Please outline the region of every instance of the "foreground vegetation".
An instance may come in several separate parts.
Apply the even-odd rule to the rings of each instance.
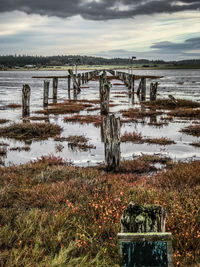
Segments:
[[[120,261],[117,243],[117,234],[120,230],[120,218],[125,208],[130,201],[140,204],[153,204],[162,205],[167,211],[167,230],[173,233],[174,260],[175,266],[195,266],[200,260],[200,212],[199,208],[200,204],[199,196],[200,190],[200,162],[168,164],[167,171],[161,171],[149,178],[149,171],[155,170],[154,162],[168,163],[168,159],[160,159],[156,156],[145,156],[122,164],[122,167],[126,167],[126,173],[107,173],[103,167],[79,168],[52,156],[25,165],[0,169],[0,251],[0,266],[7,266],[95,266],[120,266]],[[140,170],[135,173],[134,168]]]

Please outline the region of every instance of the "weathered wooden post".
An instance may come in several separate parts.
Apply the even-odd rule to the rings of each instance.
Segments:
[[[83,72],[82,74],[82,84],[86,83],[85,82],[85,76]]]
[[[112,115],[106,116],[103,120],[104,139],[105,147],[105,158],[106,166],[109,171],[115,171],[119,169],[120,161],[120,131],[121,127],[120,118],[116,118],[112,113]]]
[[[100,93],[100,103],[101,111],[101,115],[107,115],[109,112],[109,103],[110,89],[111,85],[106,79],[105,74],[102,74],[102,76],[100,76],[100,85],[99,89]]]
[[[135,83],[135,75],[131,75],[131,92],[134,93]]]
[[[58,78],[53,78],[53,100],[54,102],[57,101],[57,94],[58,82]]]
[[[28,84],[24,84],[26,85],[23,85],[22,92],[22,117],[30,116],[30,86]]]
[[[121,218],[121,233],[118,234],[120,249],[123,261],[123,266],[137,266],[150,267],[148,266],[173,267],[172,254],[172,238],[171,233],[165,233],[165,227],[166,213],[164,209],[160,206],[151,205],[147,205],[141,206],[131,202],[125,210]]]
[[[81,84],[81,75],[80,72],[77,76],[78,82],[79,88]]]
[[[146,78],[144,77],[142,77],[141,82],[141,99],[143,102],[146,98]]]
[[[76,76],[74,75],[72,70],[70,68],[68,71],[73,81],[73,85],[75,90],[77,90],[77,93],[80,93],[81,91],[80,87],[77,82],[76,80]]]
[[[140,80],[139,85],[137,91],[137,95],[140,96],[142,84],[142,80]]]
[[[68,90],[70,90],[71,86],[71,77],[72,76],[68,75]]]
[[[158,82],[154,83],[156,84],[152,83],[150,85],[150,101],[155,101],[156,100],[157,92]]]
[[[47,107],[48,105],[49,91],[49,86],[50,82],[48,81],[44,81],[44,87],[43,102],[43,107]]]

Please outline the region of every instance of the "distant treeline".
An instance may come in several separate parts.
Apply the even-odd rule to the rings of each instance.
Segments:
[[[17,67],[15,66],[22,67],[28,65],[34,65],[38,67],[43,66],[59,66],[76,64],[81,65],[130,65],[131,63],[138,64],[154,65],[161,64],[185,65],[200,65],[200,59],[166,62],[162,60],[152,60],[142,59],[131,61],[131,59],[125,58],[113,58],[111,59],[99,57],[85,56],[78,56],[80,55],[74,56],[70,55],[66,56],[62,55],[63,56],[38,56],[18,55],[9,55],[5,56],[0,56],[0,66],[13,67]]]

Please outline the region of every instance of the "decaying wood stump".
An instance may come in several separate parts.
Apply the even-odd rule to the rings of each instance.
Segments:
[[[135,204],[131,201],[128,206],[125,210],[121,218],[121,232],[124,233],[137,233],[158,232],[165,232],[165,228],[166,214],[165,210],[160,206],[148,205],[143,206]]]
[[[120,122],[120,118],[114,118],[116,117],[112,114],[113,115],[106,116],[103,120],[104,139],[105,145],[105,160],[107,168],[110,171],[115,171],[119,169],[120,161],[120,130],[121,126]]]
[[[22,115],[23,117],[30,116],[30,86],[28,84],[24,84],[26,85],[23,85],[22,92]]]
[[[46,107],[48,106],[49,90],[49,86],[50,82],[48,81],[44,81],[44,87],[43,102],[43,106]]]
[[[150,101],[155,101],[157,96],[157,92],[158,82],[154,83],[151,83],[150,86]]]
[[[57,94],[58,82],[58,78],[53,78],[53,100],[57,100]]]

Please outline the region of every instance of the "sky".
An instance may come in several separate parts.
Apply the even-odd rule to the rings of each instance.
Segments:
[[[0,55],[20,54],[50,56],[53,55],[81,55],[100,56],[109,58],[118,57],[128,58],[135,55],[138,59],[151,59],[176,60],[200,58],[200,0],[93,0],[0,0]]]

